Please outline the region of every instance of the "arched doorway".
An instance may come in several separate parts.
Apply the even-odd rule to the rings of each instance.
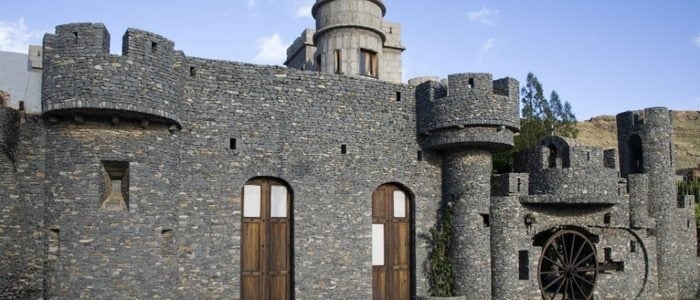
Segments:
[[[373,280],[373,299],[410,299],[411,291],[411,203],[410,194],[397,184],[385,184],[380,186],[373,192],[372,199],[372,258]]]
[[[255,178],[250,180],[244,185],[242,195],[241,260],[241,299],[290,299],[291,291],[291,202],[291,191],[287,184],[281,180],[270,178]]]

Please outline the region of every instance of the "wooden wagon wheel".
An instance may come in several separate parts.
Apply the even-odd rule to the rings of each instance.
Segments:
[[[564,300],[571,299],[592,299],[596,279],[598,272],[595,247],[587,237],[579,232],[572,230],[560,230],[550,237],[545,244],[539,261],[538,278],[541,292],[544,299],[549,300],[560,299]]]

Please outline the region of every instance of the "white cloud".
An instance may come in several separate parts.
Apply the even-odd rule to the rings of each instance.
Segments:
[[[698,34],[693,40],[693,41],[695,45],[696,46],[700,48],[700,33],[698,33]]]
[[[483,62],[492,52],[496,46],[496,42],[495,38],[492,37],[487,40],[480,48],[478,54],[478,60],[479,62]]]
[[[312,10],[313,3],[304,3],[296,7],[294,14],[295,17],[300,18],[308,17],[312,17],[311,12],[311,8]]]
[[[499,10],[483,7],[477,11],[468,11],[467,14],[468,19],[473,22],[478,22],[487,25],[491,25],[495,24],[498,19],[500,15]]]
[[[257,42],[258,52],[255,58],[255,62],[265,64],[281,64],[285,60],[286,56],[286,50],[287,46],[285,44],[282,40],[279,34],[275,33],[270,36],[260,37]]]
[[[24,53],[26,54],[28,50],[28,44],[33,43],[38,44],[45,31],[30,30],[26,25],[23,18],[21,18],[16,22],[10,22],[0,21],[0,51],[4,51]]]

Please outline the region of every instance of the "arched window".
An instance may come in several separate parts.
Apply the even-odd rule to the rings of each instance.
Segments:
[[[242,193],[241,259],[241,299],[290,299],[291,293],[291,219],[292,192],[287,184],[281,180],[269,178],[255,178],[250,180],[244,185]]]

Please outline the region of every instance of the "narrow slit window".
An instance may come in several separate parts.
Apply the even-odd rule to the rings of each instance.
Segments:
[[[519,280],[529,280],[529,254],[527,250],[520,250],[522,251],[518,251],[518,274]]]
[[[195,77],[196,75],[196,68],[193,66],[191,66],[189,70],[189,73],[190,77]]]
[[[159,43],[153,42],[151,44],[151,53],[155,53],[157,52],[158,44]]]
[[[401,101],[401,92],[397,91],[396,94],[396,100],[397,102]]]
[[[19,101],[19,111],[25,111],[25,102],[23,101]]]
[[[342,60],[341,49],[340,51],[339,49],[334,51],[334,72],[337,74],[342,74]]]
[[[77,32],[73,32],[74,42],[76,44],[78,44],[79,38],[79,33]]]
[[[342,146],[341,144],[341,154],[346,154],[347,152],[347,147],[344,143]]]
[[[235,150],[237,147],[237,142],[236,138],[230,138],[229,143],[229,149]]]
[[[469,78],[468,83],[468,88],[470,88],[470,89],[474,87],[474,78]]]
[[[636,241],[632,241],[634,240],[630,241],[630,252],[632,253],[636,253],[636,247],[637,249]]]
[[[423,159],[422,151],[418,150],[420,151],[417,151],[417,161],[422,161]]]

